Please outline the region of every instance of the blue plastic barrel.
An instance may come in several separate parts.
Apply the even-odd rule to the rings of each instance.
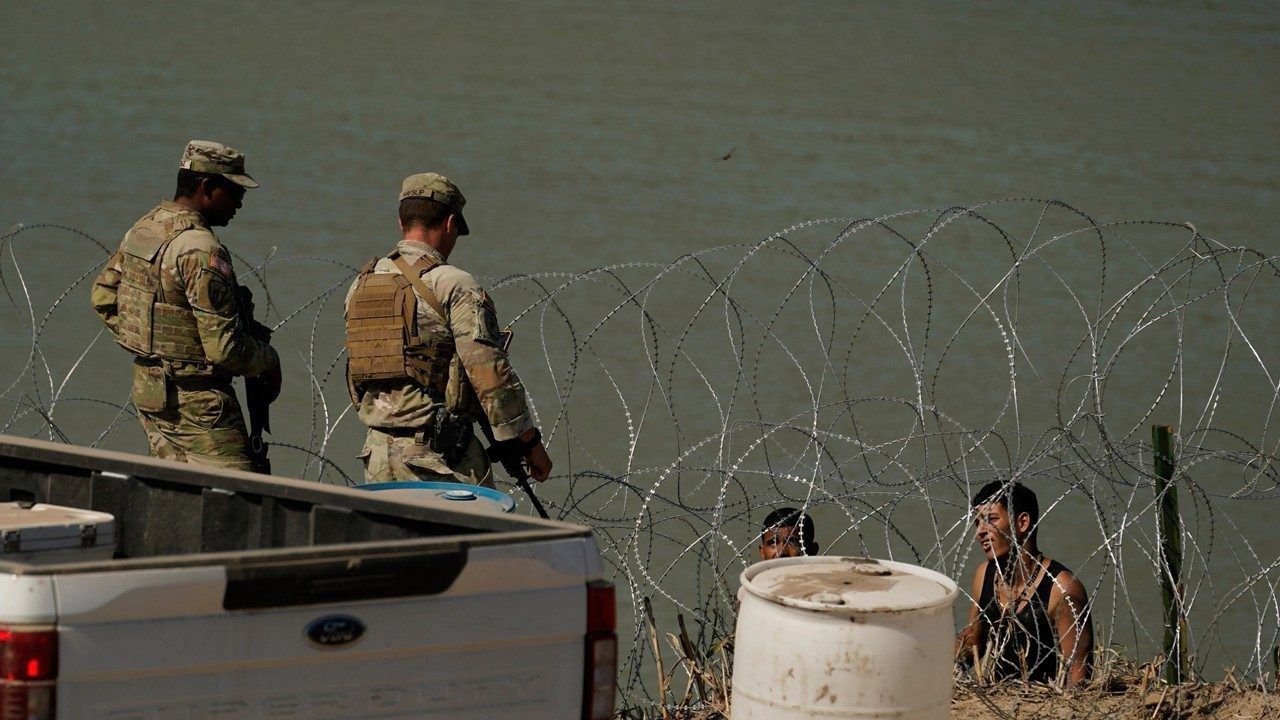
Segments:
[[[513,512],[516,506],[516,500],[508,494],[490,488],[464,483],[429,481],[398,481],[394,482],[369,483],[355,486],[359,489],[377,492],[389,492],[395,496],[413,500],[439,502],[443,504],[508,513]]]

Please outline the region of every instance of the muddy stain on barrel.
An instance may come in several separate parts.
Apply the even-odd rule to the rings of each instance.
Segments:
[[[891,590],[897,583],[896,574],[881,576],[872,576],[841,569],[809,572],[783,575],[773,582],[766,580],[760,583],[766,590],[783,596],[795,598],[806,598],[819,593],[830,592],[885,592]]]

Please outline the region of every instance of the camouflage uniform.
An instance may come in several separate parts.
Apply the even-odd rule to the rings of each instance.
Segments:
[[[523,388],[502,347],[494,303],[470,273],[444,263],[445,258],[435,249],[423,243],[402,240],[392,255],[376,260],[372,273],[400,273],[393,258],[396,254],[411,266],[425,257],[439,265],[419,275],[448,315],[442,319],[415,289],[417,330],[419,337],[454,343],[457,358],[444,395],[408,378],[370,382],[352,391],[360,419],[370,428],[361,455],[369,482],[419,479],[468,482],[492,487],[492,472],[481,442],[477,439],[470,424],[481,412],[488,418],[497,441],[511,440],[534,426]],[[427,172],[406,179],[401,197],[431,197],[460,211],[465,201],[454,185],[442,176]],[[426,441],[447,409],[464,421],[460,457],[450,463]],[[359,283],[358,278],[347,294],[346,307],[350,313],[352,297]],[[439,388],[446,385],[444,378],[435,377],[428,385]]]
[[[231,384],[234,375],[255,376],[279,367],[279,356],[269,344],[251,337],[246,326],[253,313],[249,293],[238,285],[229,254],[200,214],[176,202],[164,201],[136,223],[93,283],[91,305],[122,346],[134,354],[132,398],[153,456],[243,470],[253,467],[247,451],[247,433],[241,409]],[[219,173],[244,187],[257,187],[257,183],[243,173],[244,155],[217,143],[193,140],[187,147],[180,167],[198,172]]]

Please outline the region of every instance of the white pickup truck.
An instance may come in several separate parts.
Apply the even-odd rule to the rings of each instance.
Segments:
[[[613,711],[616,663],[614,588],[604,579],[598,550],[589,529],[577,525],[389,499],[376,493],[239,472],[212,470],[131,455],[0,436],[0,501],[64,506],[112,514],[116,549],[102,557],[66,550],[42,556],[8,533],[0,560],[0,718],[28,720],[348,720],[430,718],[609,718]],[[82,526],[85,548],[97,544],[97,528]]]

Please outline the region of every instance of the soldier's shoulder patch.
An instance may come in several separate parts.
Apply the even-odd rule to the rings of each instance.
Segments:
[[[499,343],[499,331],[496,310],[492,301],[484,290],[478,287],[470,290],[469,294],[473,301],[474,324],[474,331],[473,336],[475,340],[494,345]]]
[[[495,308],[492,299],[484,289],[479,287],[474,287],[466,290],[466,295],[478,310],[482,308],[492,312]]]
[[[236,311],[235,294],[229,282],[215,271],[204,286],[205,300],[203,304],[206,308],[215,312],[230,314]]]
[[[225,250],[220,249],[211,254],[209,264],[210,269],[229,280],[233,279],[234,274],[230,260],[226,257]]]

